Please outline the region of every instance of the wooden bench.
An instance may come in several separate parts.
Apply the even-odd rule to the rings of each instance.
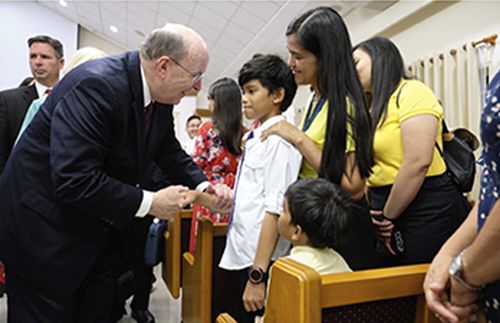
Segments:
[[[290,259],[279,259],[273,266],[271,270],[272,279],[270,284],[264,319],[265,323],[284,322],[309,323],[332,322],[350,323],[355,322],[385,323],[396,322],[435,323],[439,322],[426,307],[422,285],[429,265],[416,265],[359,271],[350,273],[334,274],[321,276],[311,268]],[[217,316],[217,323],[236,323],[227,313]]]
[[[218,314],[216,308],[220,308],[220,305],[226,297],[232,297],[231,292],[233,286],[224,286],[224,271],[218,267],[223,252],[225,247],[226,240],[227,224],[214,224],[209,218],[203,217],[198,219],[197,244],[194,256],[188,252],[183,254],[182,282],[183,286],[182,299],[182,319],[184,323],[207,323],[215,321],[216,315]]]
[[[162,277],[173,298],[175,299],[179,298],[182,279],[182,268],[181,255],[185,252],[189,250],[189,244],[192,215],[192,210],[184,210],[172,218],[174,219],[169,220],[168,227],[164,235],[165,237],[165,254],[164,261],[162,265]]]

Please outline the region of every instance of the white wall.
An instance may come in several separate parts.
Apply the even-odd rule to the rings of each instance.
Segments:
[[[29,68],[29,51],[27,43],[28,38],[37,35],[45,34],[55,38],[61,41],[64,47],[64,55],[67,60],[76,49],[77,43],[77,26],[76,24],[36,3],[30,2],[0,2],[0,42],[2,45],[2,50],[0,50],[0,69],[2,77],[0,79],[0,90],[17,87],[24,78],[31,76],[31,72]]]
[[[407,21],[396,25],[383,32],[382,35],[389,37],[398,45],[408,63],[420,58],[429,57],[435,53],[441,53],[473,41],[495,33],[500,35],[500,1],[467,1],[463,2],[457,2],[450,5],[443,5],[437,4],[433,6],[438,12],[433,12],[430,10],[424,10],[407,19]]]

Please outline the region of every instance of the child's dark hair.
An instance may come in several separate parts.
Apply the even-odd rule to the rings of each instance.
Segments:
[[[230,153],[237,156],[241,154],[241,138],[243,133],[242,116],[241,91],[237,83],[231,78],[224,77],[217,80],[209,86],[208,94],[208,98],[214,100],[215,104],[214,110],[212,116],[212,120],[215,127],[219,132],[223,144]]]
[[[255,54],[252,59],[245,63],[239,72],[239,76],[238,80],[241,87],[248,82],[254,80],[258,80],[270,93],[274,93],[281,88],[284,88],[285,94],[279,110],[282,112],[286,111],[291,104],[295,95],[297,87],[292,72],[286,63],[279,56],[273,55],[267,55]]]
[[[316,248],[321,248],[330,247],[335,249],[346,241],[350,233],[350,222],[349,220],[352,206],[352,202],[348,195],[340,189],[340,187],[327,180],[319,178],[313,179],[301,179],[289,186],[285,194],[286,199],[291,217],[291,223],[295,225],[299,225],[307,235],[309,240],[309,245]]]

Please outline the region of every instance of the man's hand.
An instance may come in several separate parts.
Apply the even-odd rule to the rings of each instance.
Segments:
[[[168,186],[168,187],[153,193],[153,199],[151,207],[149,214],[162,219],[167,219],[171,218],[176,214],[180,212],[188,203],[188,196],[187,198],[188,191],[187,187],[176,185],[178,186]]]
[[[249,281],[248,280],[242,297],[244,304],[245,310],[248,312],[254,312],[258,310],[263,308],[265,304],[265,283],[263,282],[259,284],[254,284]]]
[[[227,186],[224,184],[216,184],[215,186],[211,184],[207,188],[206,192],[210,194],[214,194],[216,196],[215,207],[220,210],[230,210],[232,203],[233,193],[231,189]]]

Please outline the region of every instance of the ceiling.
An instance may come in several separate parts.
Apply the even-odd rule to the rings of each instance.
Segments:
[[[190,26],[202,35],[209,47],[210,57],[209,65],[203,86],[206,87],[219,77],[228,75],[234,76],[243,63],[255,53],[273,53],[285,56],[285,28],[292,18],[309,9],[321,5],[332,6],[348,20],[349,16],[356,17],[356,24],[362,23],[386,9],[397,1],[297,1],[293,0],[283,1],[240,1],[236,0],[216,1],[209,0],[187,1],[144,1],[94,0],[90,1],[76,0],[33,0],[113,43],[125,49],[136,49],[150,31],[163,25],[167,22],[180,23]],[[116,27],[116,32],[111,31],[110,26]]]

